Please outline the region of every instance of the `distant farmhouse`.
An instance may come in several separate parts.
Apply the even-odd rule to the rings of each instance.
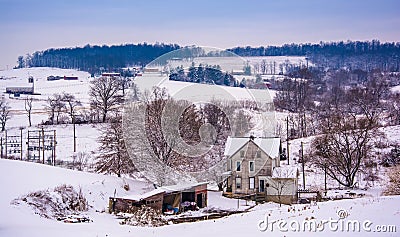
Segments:
[[[53,75],[47,77],[47,81],[55,81],[63,79],[64,80],[76,80],[80,79],[76,76],[51,76]]]
[[[34,87],[6,87],[6,93],[10,94],[14,94],[14,96],[19,96],[21,94],[30,94],[30,95],[34,94]]]
[[[272,201],[289,204],[297,202],[298,178],[298,173],[297,168],[289,167],[280,167],[280,138],[256,138],[252,136],[250,137],[229,137],[227,141],[224,154],[227,158],[227,170],[224,174],[227,186],[224,195],[236,197],[249,197],[262,198],[263,200]]]
[[[144,73],[158,73],[161,71],[157,68],[150,68],[146,67],[145,69],[144,67]]]
[[[27,94],[31,95],[35,94],[34,91],[34,79],[31,75],[28,79],[28,83],[32,85],[30,86],[16,86],[6,87],[6,93],[11,94],[12,94],[16,97],[18,97],[22,94]]]

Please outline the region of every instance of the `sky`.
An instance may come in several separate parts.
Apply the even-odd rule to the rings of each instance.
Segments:
[[[249,1],[219,0],[203,0],[199,1],[183,0],[64,0],[0,0],[0,71],[15,66],[18,56],[51,48],[83,46],[87,44],[96,45],[109,45],[146,42],[175,43],[182,46],[189,45],[207,46],[223,48],[229,48],[237,46],[256,46],[279,45],[287,43],[317,43],[321,41],[371,40],[376,38],[382,42],[400,42],[400,1],[396,0],[253,0]]]

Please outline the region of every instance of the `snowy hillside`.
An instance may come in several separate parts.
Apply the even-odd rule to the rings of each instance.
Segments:
[[[224,236],[228,233],[232,236],[240,236],[244,234],[251,236],[280,236],[284,235],[293,236],[319,236],[322,232],[297,231],[292,230],[289,223],[295,228],[297,223],[301,224],[308,220],[314,220],[318,222],[328,220],[350,221],[371,222],[365,228],[361,227],[360,231],[342,231],[336,224],[337,231],[331,230],[327,224],[322,233],[326,236],[375,236],[377,225],[396,225],[398,230],[400,223],[400,196],[352,199],[348,200],[323,202],[318,204],[285,206],[280,208],[275,204],[265,204],[257,206],[247,213],[233,215],[220,219],[180,224],[169,225],[161,227],[143,227],[121,226],[115,216],[103,212],[108,204],[108,197],[114,195],[115,190],[117,195],[138,194],[152,189],[152,185],[145,182],[69,170],[32,163],[16,161],[0,160],[0,184],[4,191],[0,198],[0,207],[2,211],[0,218],[0,236],[35,236],[39,237],[54,236],[174,236],[183,236],[189,233],[193,236]],[[25,206],[17,206],[9,204],[12,200],[30,192],[54,187],[60,184],[70,184],[77,188],[81,188],[92,206],[86,214],[94,222],[72,224],[46,219],[32,213],[31,209]],[[225,201],[220,195],[209,194],[209,206],[218,206],[222,205],[235,208],[236,200]],[[288,223],[280,231],[277,224],[272,226],[272,221],[282,220]],[[265,227],[266,215],[270,224],[269,229],[262,231]],[[397,233],[382,233],[378,236],[396,236]],[[347,218],[341,220],[338,216],[338,212],[346,214]],[[123,186],[128,183],[131,191],[124,191]],[[241,201],[240,206],[245,204]]]
[[[38,95],[33,95],[32,118],[32,123],[35,125],[47,119],[47,115],[45,109],[47,98],[56,93],[63,93],[63,92],[72,94],[83,103],[84,107],[88,105],[89,99],[88,90],[89,92],[89,73],[75,70],[51,68],[24,68],[2,71],[0,71],[0,91],[6,99],[11,109],[11,118],[7,126],[9,128],[13,128],[26,127],[28,124],[27,116],[25,110],[25,105],[24,101],[25,95],[21,95],[21,97],[16,98],[9,94],[5,94],[6,87],[31,87],[33,83],[28,83],[28,77],[34,77],[34,91]],[[62,77],[67,76],[77,76],[79,80],[74,80],[70,81],[66,80],[47,81],[47,76],[58,76]]]
[[[120,219],[107,213],[108,198],[113,196],[138,195],[154,189],[151,183],[140,179],[120,178],[113,176],[76,171],[34,163],[0,159],[0,184],[4,191],[0,198],[0,208],[3,213],[0,217],[0,236],[137,236],[185,236],[189,233],[194,236],[240,236],[244,235],[255,236],[287,236],[311,236],[310,231],[291,231],[289,223],[302,223],[312,220],[317,223],[328,220],[368,222],[370,225],[357,231],[332,230],[327,224],[322,232],[327,236],[337,236],[339,231],[342,236],[371,236],[378,231],[378,225],[388,228],[397,227],[397,232],[381,232],[379,236],[396,236],[400,230],[400,196],[382,197],[381,192],[387,181],[383,174],[371,189],[354,191],[365,198],[323,202],[303,205],[281,206],[271,203],[254,206],[254,202],[224,198],[220,192],[208,191],[208,208],[234,211],[239,210],[249,210],[243,213],[231,215],[219,219],[169,225],[161,227],[137,227],[120,225]],[[50,68],[26,68],[16,70],[0,71],[0,89],[3,93],[6,87],[15,86],[30,86],[28,79],[31,75],[34,79],[35,91],[39,94],[33,96],[33,126],[29,129],[24,104],[25,95],[16,98],[8,95],[3,95],[11,108],[11,118],[7,124],[8,136],[19,136],[21,127],[24,140],[28,130],[41,129],[38,125],[47,119],[48,115],[45,109],[47,97],[55,93],[71,93],[83,102],[82,109],[88,108],[89,96],[88,96],[90,77],[88,73],[79,71]],[[32,208],[12,200],[24,197],[30,193],[45,190],[51,190],[62,184],[71,185],[77,190],[81,190],[86,198],[90,207],[85,213],[93,222],[72,224],[44,218],[35,214]],[[192,97],[196,100],[202,100],[200,96],[220,98],[225,95],[235,100],[252,99],[263,99],[270,102],[276,92],[264,90],[250,90],[238,88],[171,81],[158,76],[142,76],[135,80],[142,92],[154,85],[166,87],[173,96],[182,96],[187,99]],[[85,153],[92,157],[98,150],[97,139],[100,133],[101,124],[97,125],[84,124],[77,126],[77,150]],[[48,125],[46,129],[55,130],[57,135],[56,160],[70,161],[73,154],[73,138],[72,125]],[[297,163],[299,156],[300,145],[303,140],[306,150],[313,138],[309,137],[290,141],[290,165],[300,169],[301,164]],[[306,178],[307,188],[321,189],[323,182],[323,173],[306,166]],[[344,196],[350,191],[338,189],[336,182],[328,179],[329,197]],[[390,141],[400,142],[400,125],[383,129]],[[255,113],[251,123],[255,124],[252,133],[259,134],[262,130],[261,114]],[[47,76],[79,76],[77,81],[47,81]],[[267,219],[269,223],[275,223],[279,220],[289,224],[280,231],[277,224],[269,226],[269,230],[262,231]],[[273,115],[283,127],[287,112],[280,112]],[[27,146],[23,141],[22,147],[26,152]],[[311,235],[317,236],[321,234],[317,231]],[[286,165],[287,161],[282,161],[281,165]],[[196,93],[190,93],[195,88]],[[299,184],[302,177],[300,172]]]
[[[46,68],[25,68],[2,71],[0,71],[0,91],[3,96],[10,107],[10,119],[6,125],[8,136],[20,136],[20,128],[23,128],[22,133],[24,141],[27,137],[28,130],[36,130],[39,128],[37,125],[47,120],[48,116],[46,109],[47,102],[46,101],[48,97],[54,94],[69,93],[73,95],[82,102],[81,110],[89,107],[89,94],[88,96],[90,76],[89,73],[70,69]],[[56,150],[56,160],[71,160],[73,153],[73,140],[72,125],[58,125],[56,126],[49,126],[45,128],[51,130],[56,130],[57,143]],[[77,125],[77,150],[89,154],[93,153],[97,148],[97,138],[99,134],[98,128],[102,125]],[[4,93],[7,87],[31,87],[32,83],[27,82],[29,77],[34,77],[34,87],[35,95],[29,96],[33,98],[32,107],[32,127],[28,127],[28,121],[27,114],[25,110],[25,102],[26,94],[19,97]],[[78,77],[78,80],[67,80],[47,81],[48,76],[72,77],[73,76]],[[23,151],[26,151],[27,145],[23,141]],[[5,137],[4,132],[1,136]]]

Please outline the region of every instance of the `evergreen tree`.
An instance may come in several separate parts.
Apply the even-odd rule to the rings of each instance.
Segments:
[[[109,124],[103,128],[101,136],[99,137],[100,149],[100,153],[97,158],[95,165],[97,172],[103,173],[114,174],[119,177],[123,174],[128,174],[134,170],[134,166],[133,162],[130,158],[126,148],[124,139],[123,135],[122,124],[122,119],[119,115]]]

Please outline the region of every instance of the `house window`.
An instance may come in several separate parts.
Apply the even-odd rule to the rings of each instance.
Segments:
[[[254,177],[250,177],[249,180],[249,189],[254,189],[255,187],[255,178]]]
[[[249,170],[250,172],[254,172],[255,168],[255,166],[254,168],[255,164],[254,161],[249,161]]]
[[[245,151],[240,151],[240,156],[242,159],[245,155]]]
[[[238,177],[236,179],[236,189],[241,189],[241,179],[242,178]]]
[[[256,156],[257,158],[261,158],[261,151],[260,150],[256,152]]]
[[[236,163],[236,171],[241,171],[241,163],[242,162],[238,161]]]

